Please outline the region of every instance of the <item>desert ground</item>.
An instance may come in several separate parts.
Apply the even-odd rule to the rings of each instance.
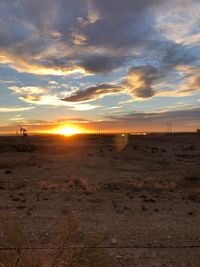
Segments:
[[[34,251],[35,259],[40,255],[45,262],[45,267],[63,245],[77,258],[76,253],[83,256],[88,253],[85,257],[94,257],[89,264],[76,261],[66,266],[114,267],[151,266],[200,266],[200,136],[192,134],[176,136],[85,135],[69,136],[70,137],[56,136],[0,137],[0,237],[0,262],[6,266],[5,259],[12,261],[14,253],[20,253],[20,245],[24,254]],[[67,244],[60,241],[67,226],[68,238]],[[26,233],[26,242],[22,240],[21,231]],[[54,266],[62,266],[57,262]]]

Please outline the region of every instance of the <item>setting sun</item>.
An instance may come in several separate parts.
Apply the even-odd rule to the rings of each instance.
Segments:
[[[69,136],[77,134],[80,134],[82,132],[80,128],[76,127],[66,126],[61,128],[60,128],[53,131],[53,133],[57,134],[66,135],[64,136]]]

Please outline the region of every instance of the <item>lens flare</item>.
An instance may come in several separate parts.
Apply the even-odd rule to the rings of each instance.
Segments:
[[[115,146],[117,150],[118,151],[120,152],[121,151],[127,146],[128,142],[128,134],[119,134],[114,136],[114,140]]]

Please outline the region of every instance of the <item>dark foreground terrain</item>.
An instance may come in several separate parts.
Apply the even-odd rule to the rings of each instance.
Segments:
[[[6,266],[39,266],[95,267],[122,266],[126,267],[139,266],[200,266],[200,137],[194,135],[182,136],[117,136],[30,137],[0,137],[0,262]],[[52,262],[54,257],[66,259]],[[30,262],[23,265],[23,257]],[[43,263],[35,264],[39,257]],[[30,254],[36,256],[30,261]]]

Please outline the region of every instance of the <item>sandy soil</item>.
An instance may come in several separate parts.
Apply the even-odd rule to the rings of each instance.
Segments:
[[[193,135],[186,136],[84,136],[62,137],[0,137],[0,221],[10,218],[19,218],[28,229],[32,247],[48,247],[56,235],[57,224],[69,217],[76,218],[79,222],[81,230],[86,233],[107,233],[102,245],[112,257],[113,261],[112,266],[124,266],[128,267],[137,266],[199,266],[200,260],[200,137]]]

